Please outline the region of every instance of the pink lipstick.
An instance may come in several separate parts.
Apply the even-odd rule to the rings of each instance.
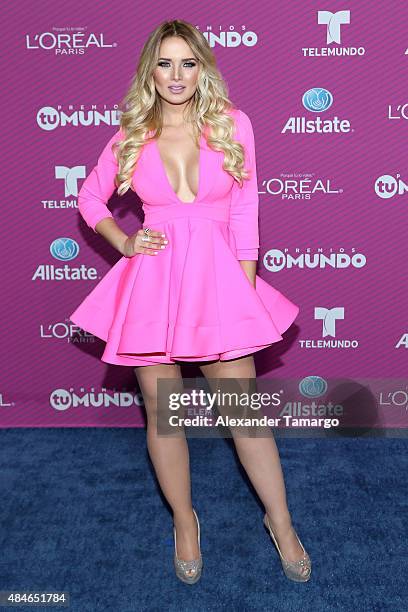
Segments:
[[[183,86],[168,86],[169,90],[173,93],[180,93],[186,88]]]

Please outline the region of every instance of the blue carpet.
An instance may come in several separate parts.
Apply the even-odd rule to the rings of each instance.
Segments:
[[[158,488],[147,453],[144,429],[86,428],[3,429],[1,433],[1,567],[0,590],[69,591],[71,600],[70,611],[91,612],[246,610],[311,611],[405,612],[408,608],[407,559],[407,443],[405,439],[345,438],[319,439],[277,438],[287,487],[288,502],[295,528],[313,561],[312,579],[306,584],[295,584],[284,577],[276,550],[262,525],[262,507],[237,459],[231,440],[189,438],[194,504],[200,518],[204,567],[200,583],[186,586],[175,577],[172,561],[173,543],[171,514]],[[34,610],[48,610],[57,608],[38,607]]]

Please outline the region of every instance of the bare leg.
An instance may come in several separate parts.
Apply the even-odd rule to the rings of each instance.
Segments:
[[[173,519],[177,534],[177,554],[180,559],[187,561],[199,557],[197,538],[197,525],[192,506],[190,473],[188,445],[184,434],[168,438],[159,436],[157,432],[157,378],[172,378],[182,380],[179,364],[156,364],[151,366],[135,366],[135,372],[144,401],[147,415],[147,444],[149,455],[154,467],[161,489],[173,511]]]
[[[287,505],[286,494],[283,474],[278,451],[272,431],[270,431],[270,437],[245,437],[236,435],[231,431],[238,456],[262,502],[268,515],[270,524],[276,536],[283,555],[286,559],[293,561],[302,558],[303,552],[296,537]],[[235,360],[207,362],[199,367],[206,378],[255,378],[256,374],[253,356],[249,355]]]

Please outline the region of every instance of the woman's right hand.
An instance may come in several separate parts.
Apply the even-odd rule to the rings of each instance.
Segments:
[[[149,255],[157,255],[159,249],[164,249],[168,242],[168,241],[163,232],[150,230],[147,236],[142,228],[137,231],[137,232],[127,238],[124,242],[122,248],[122,254],[127,257],[131,257],[138,253]]]

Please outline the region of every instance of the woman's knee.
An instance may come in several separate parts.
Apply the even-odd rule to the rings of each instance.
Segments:
[[[181,392],[183,383],[179,364],[156,364],[151,366],[140,366],[135,368],[135,372],[143,399],[148,419],[150,423],[156,422],[160,404],[162,410],[168,408],[168,394],[175,391]]]

